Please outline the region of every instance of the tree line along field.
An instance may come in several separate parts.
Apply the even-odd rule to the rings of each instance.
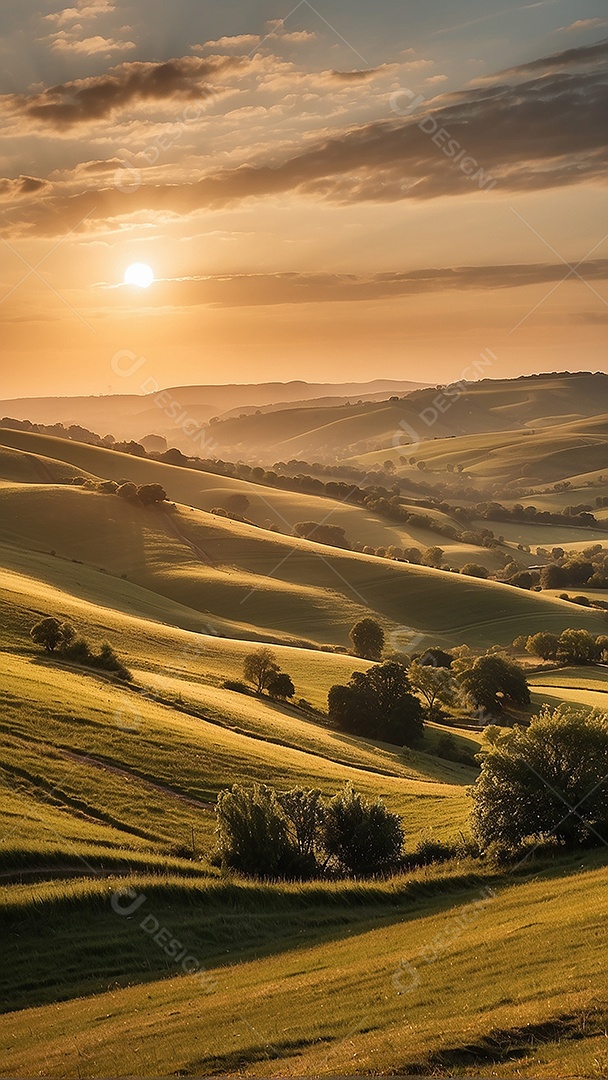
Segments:
[[[608,1014],[601,986],[608,866],[603,848],[534,854],[511,867],[466,853],[374,880],[254,881],[232,874],[214,860],[217,794],[233,783],[318,788],[327,799],[348,783],[402,818],[407,853],[423,842],[441,844],[468,832],[481,731],[427,721],[423,743],[414,750],[334,729],[324,718],[329,689],[371,669],[371,661],[346,654],[352,623],[370,614],[382,624],[389,650],[510,644],[519,635],[574,627],[604,634],[603,613],[574,606],[555,597],[330,547],[209,514],[223,492],[244,491],[262,520],[264,498],[293,522],[329,513],[351,515],[348,531],[388,527],[365,510],[297,495],[51,438],[13,431],[0,433],[0,585],[3,783],[0,799],[0,917],[8,943],[1,986],[0,1057],[3,1075],[282,1075],[368,1073],[511,1075],[515,1062],[520,1076],[603,1075],[608,1069],[605,1030]],[[31,625],[48,614],[73,625],[95,648],[110,640],[134,678],[128,683],[45,652],[30,640]],[[517,714],[524,721],[544,702],[570,701],[586,709],[601,706],[606,669],[540,666],[528,675],[533,705]],[[236,691],[245,661],[261,640],[296,686],[293,702]],[[177,505],[172,515],[63,482],[74,476],[163,484]],[[468,764],[439,756],[440,740],[450,734]]]

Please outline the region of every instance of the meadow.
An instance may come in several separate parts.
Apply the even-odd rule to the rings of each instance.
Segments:
[[[417,749],[340,731],[327,720],[328,690],[371,664],[351,654],[350,628],[361,616],[376,618],[386,634],[385,655],[401,659],[430,645],[483,651],[500,645],[526,661],[533,704],[505,717],[524,722],[545,703],[606,711],[608,668],[544,665],[511,646],[517,635],[573,627],[604,634],[605,613],[562,601],[556,591],[538,593],[441,570],[329,547],[290,535],[299,520],[329,520],[366,545],[441,544],[455,567],[473,559],[497,567],[492,550],[443,541],[435,532],[394,524],[368,510],[29,432],[0,429],[0,739],[0,922],[6,943],[0,983],[0,1075],[22,1077],[386,1075],[594,1078],[608,1075],[607,1004],[602,982],[606,937],[608,857],[605,849],[533,849],[516,865],[470,853],[471,790],[480,769],[473,757],[486,745],[482,722],[461,712],[427,724]],[[216,799],[230,785],[260,782],[282,789],[299,786],[332,796],[347,783],[400,815],[405,833],[403,870],[371,880],[332,877],[309,881],[255,881],[231,871],[217,858]],[[533,440],[549,461],[559,440],[578,423],[556,383],[550,424],[524,440],[508,426],[521,397],[503,387],[478,389],[477,433],[429,441],[419,450],[432,474],[466,458],[468,473],[502,481],[517,474]],[[132,683],[43,650],[30,639],[31,625],[49,614],[69,623],[97,649],[107,640],[133,675]],[[576,552],[594,539],[594,530],[504,523],[505,548],[527,566],[537,557],[516,544],[563,543]],[[242,685],[245,660],[263,642],[296,686],[292,700],[274,700]],[[175,506],[168,514],[92,489],[98,479],[162,484]],[[364,420],[374,432],[396,407],[374,402],[350,409],[352,442]],[[247,430],[287,433],[289,421],[278,411],[249,417]],[[247,524],[210,512],[236,493],[248,497]],[[421,843],[452,843],[452,857],[420,866],[415,853]],[[572,410],[590,408],[588,387],[580,385],[569,401]],[[350,456],[371,466],[388,450]],[[526,415],[531,426],[540,399],[531,393]],[[239,433],[246,421],[238,417],[219,426]],[[325,416],[333,431],[347,407]],[[397,462],[398,473],[421,476],[416,467]],[[91,488],[68,483],[74,476],[91,480]]]

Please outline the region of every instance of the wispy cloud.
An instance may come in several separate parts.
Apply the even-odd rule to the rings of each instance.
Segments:
[[[603,18],[596,17],[596,18],[579,19],[566,26],[559,27],[558,32],[574,33],[608,26],[608,20]]]
[[[78,32],[61,30],[51,35],[45,40],[55,52],[64,54],[83,55],[108,54],[114,52],[126,52],[136,48],[135,43],[131,41],[117,40],[97,35],[82,38]]]
[[[261,39],[259,35],[245,34],[230,36],[224,36],[214,40],[209,40],[201,44],[193,45],[193,51],[197,52],[201,52],[212,49],[231,50],[250,50],[260,43]]]
[[[309,273],[239,274],[192,277],[156,282],[153,301],[179,306],[209,305],[231,307],[380,300],[438,292],[510,289],[563,281],[565,265],[558,263],[450,267],[425,269],[368,275]],[[579,273],[589,281],[608,280],[608,259],[597,259],[580,264]],[[118,303],[130,304],[130,298],[120,290],[113,289]]]

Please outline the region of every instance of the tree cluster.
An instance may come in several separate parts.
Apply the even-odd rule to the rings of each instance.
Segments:
[[[76,636],[74,629],[68,624],[53,617],[47,617],[35,624],[30,631],[31,639],[48,653],[58,655],[62,658],[78,664],[107,671],[123,681],[132,681],[133,676],[119,658],[112,647],[107,642],[101,645],[99,652],[95,652],[85,638]]]
[[[283,700],[294,697],[295,689],[291,676],[281,670],[275,659],[275,655],[268,647],[262,647],[249,654],[245,659],[243,671],[245,679],[253,685],[256,693],[261,694],[265,691],[273,698]]]
[[[544,631],[528,636],[523,643],[527,652],[534,656],[544,660],[551,660],[570,665],[583,665],[601,662],[608,662],[608,635],[593,635],[585,629],[567,628],[559,635]]]
[[[219,793],[217,806],[218,859],[226,866],[247,875],[264,878],[284,878],[303,879],[321,876],[328,873],[361,877],[390,872],[398,866],[404,837],[399,816],[388,811],[381,799],[368,800],[348,784],[333,798],[324,800],[319,789],[308,790],[297,788],[282,792],[264,784],[256,784],[251,787],[235,784],[231,789]]]

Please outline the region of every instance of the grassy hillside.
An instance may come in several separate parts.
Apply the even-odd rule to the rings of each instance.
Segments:
[[[399,524],[384,520],[366,509],[347,505],[335,500],[268,488],[241,480],[169,466],[64,440],[0,429],[0,475],[9,480],[38,481],[61,480],[66,475],[93,475],[116,480],[130,478],[137,483],[158,481],[168,486],[170,497],[179,502],[207,511],[217,506],[224,506],[231,495],[244,495],[249,501],[246,517],[262,527],[274,522],[281,532],[291,533],[296,522],[314,520],[341,526],[350,540],[375,547],[402,546],[418,546],[423,549],[438,542],[438,534],[432,530]],[[447,558],[457,567],[469,561],[485,560],[490,565],[498,565],[498,561],[487,549],[451,542],[440,536]],[[30,465],[24,462],[20,475],[15,475],[15,447],[29,455]],[[47,471],[36,470],[36,458],[42,458]],[[443,521],[450,520],[444,515],[438,515]]]
[[[47,425],[56,423],[79,424],[103,436],[108,432],[118,439],[142,438],[151,433],[159,433],[173,440],[172,446],[188,441],[183,433],[156,403],[156,393],[137,393],[137,387],[148,379],[146,371],[136,367],[125,388],[130,389],[131,393],[91,397],[27,398],[0,401],[0,416],[30,421]],[[178,386],[169,388],[164,392],[180,406],[180,412],[187,410],[189,418],[204,424],[212,417],[234,409],[317,399],[336,394],[340,397],[354,399],[403,394],[425,384],[410,381],[376,380],[368,383],[313,384],[302,381],[283,383]],[[118,358],[119,371],[127,376],[131,362],[128,354]]]
[[[564,480],[598,472],[605,468],[608,439],[608,416],[595,417],[558,422],[558,417],[548,426],[540,417],[536,426],[445,437],[433,427],[427,431],[418,427],[422,441],[414,450],[416,468],[400,458],[410,458],[408,448],[390,447],[359,455],[353,460],[366,470],[381,465],[388,459],[393,461],[397,475],[419,477],[418,462],[424,462],[429,479],[455,483],[451,471],[461,466],[469,478],[482,486],[519,480],[527,486],[547,486]],[[561,505],[570,500],[570,495],[561,494]]]
[[[518,634],[533,629],[562,629],[566,624],[601,629],[603,616],[548,597],[489,582],[331,548],[219,518],[180,506],[174,516],[130,507],[114,496],[54,485],[5,483],[0,488],[0,502],[5,508],[0,520],[0,541],[13,551],[54,552],[60,569],[53,571],[54,579],[66,591],[81,595],[83,575],[71,560],[115,580],[106,587],[120,595],[122,575],[144,589],[199,613],[202,624],[216,633],[346,645],[351,624],[364,613],[376,612],[389,633],[452,644],[509,643]],[[200,486],[216,479],[205,474],[69,443],[16,433],[16,441],[59,451],[73,463],[119,480],[124,472],[138,482],[157,481],[189,504],[209,501],[209,490]]]
[[[354,453],[373,453],[365,460],[370,464],[378,460],[373,454],[376,449],[395,447],[395,441],[410,442],[412,429],[423,440],[512,431],[516,426],[520,436],[539,426],[543,428],[574,422],[608,412],[608,377],[603,374],[580,373],[534,376],[511,380],[482,380],[461,386],[421,388],[395,400],[347,405],[336,408],[301,408],[229,419],[214,425],[212,434],[220,455],[238,455],[245,447],[249,453],[276,460],[294,457],[332,459]],[[504,468],[510,468],[507,453]]]
[[[246,493],[256,525],[326,519],[375,544],[422,542],[367,511],[42,436],[0,430],[0,925],[6,945],[0,981],[0,1073],[7,1076],[394,1075],[594,1078],[608,1074],[608,1005],[602,983],[608,909],[607,851],[535,852],[507,869],[493,857],[472,858],[460,843],[451,861],[414,867],[413,851],[421,841],[454,841],[469,834],[472,785],[483,732],[428,723],[420,750],[336,732],[325,717],[328,689],[370,665],[345,653],[350,626],[363,615],[374,615],[386,629],[388,650],[467,644],[483,649],[544,628],[558,633],[568,625],[604,633],[606,616],[549,595],[318,544],[209,513],[232,493]],[[317,788],[328,797],[349,781],[368,798],[380,796],[402,818],[407,858],[394,878],[259,883],[232,874],[215,860],[217,793],[236,782]],[[47,614],[69,622],[97,649],[108,640],[134,675],[131,684],[44,652],[28,636],[32,625]],[[608,693],[608,667],[558,669],[548,664],[530,675],[534,706],[564,702],[603,709]],[[266,641],[297,690],[291,704],[235,688],[248,654]],[[153,510],[66,481],[75,475],[162,483],[175,507]],[[481,385],[477,415],[506,423],[519,397]],[[562,396],[558,378],[547,399],[556,425],[566,407],[583,409],[585,389]],[[444,760],[446,732],[470,764]],[[456,545],[453,557],[488,562],[490,554]],[[582,548],[592,537],[583,529],[568,542]],[[541,405],[534,392],[521,416]]]
[[[156,889],[150,881],[141,882],[147,906],[140,908],[185,941],[208,970],[205,993],[196,976],[172,975],[169,964],[165,979],[6,1015],[2,1023],[3,1069],[12,1075],[165,1075],[178,1069],[181,1075],[231,1074],[292,1076],[359,1073],[452,1074],[539,1077],[604,1075],[606,1064],[606,1002],[601,989],[608,909],[608,875],[605,852],[538,874],[535,879],[497,883],[495,895],[482,892],[492,881],[446,882],[446,890],[432,895],[432,882],[407,885],[391,897],[372,887],[360,911],[356,891],[349,905],[348,890],[317,887],[245,888],[240,898],[234,888],[218,909],[222,886],[194,886],[199,904],[177,903],[179,922],[167,902],[171,885]],[[140,916],[128,921],[111,912],[108,894],[116,883],[108,882],[105,902],[97,891],[84,896],[46,889],[37,902],[61,940],[66,940],[66,912],[81,910],[85,954],[113,923],[129,967],[144,966],[146,945],[153,969],[163,953],[140,927]],[[27,923],[30,898],[17,892],[9,897],[8,926],[20,915]],[[262,910],[273,923],[273,941],[260,919]],[[111,975],[113,951],[104,958],[104,969]],[[245,938],[235,946],[235,930],[242,924]],[[253,940],[256,959],[241,954]],[[226,960],[218,961],[222,938]],[[315,922],[306,920],[306,903]],[[36,967],[44,966],[44,949]]]

